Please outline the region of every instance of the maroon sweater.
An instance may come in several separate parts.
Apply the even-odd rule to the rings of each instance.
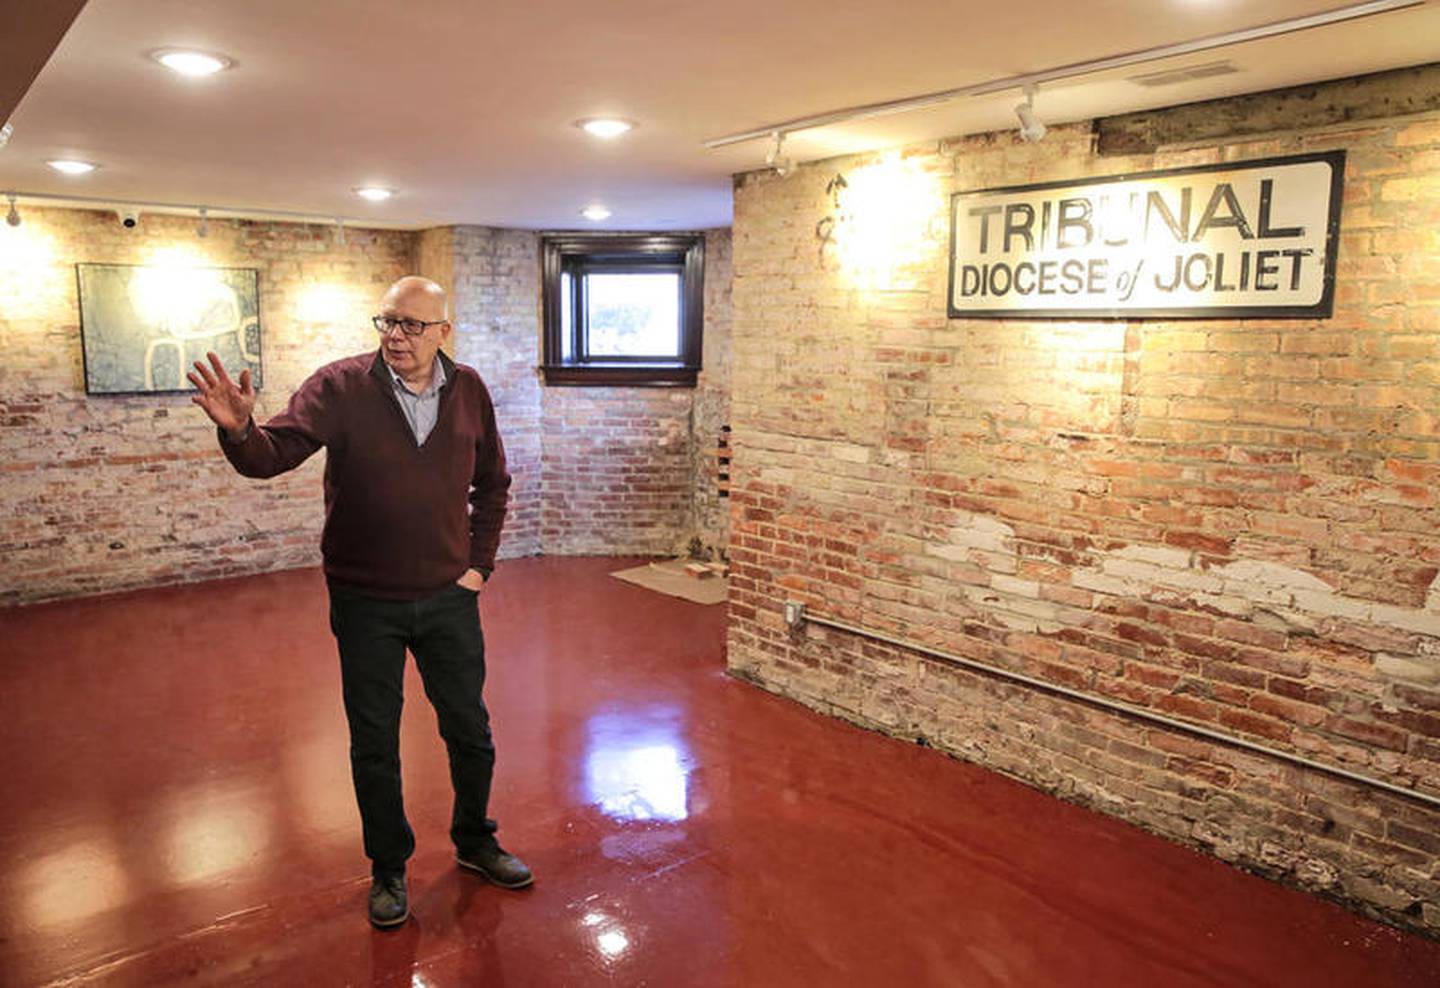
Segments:
[[[326,516],[321,545],[328,583],[386,599],[419,599],[447,586],[472,567],[488,575],[493,568],[511,483],[489,393],[477,372],[440,354],[447,380],[440,393],[437,422],[424,443],[418,449],[410,426],[393,393],[393,383],[379,351],[335,361],[314,372],[291,397],[288,408],[261,426],[252,425],[246,440],[232,444],[221,437],[221,449],[239,474],[264,479],[294,468],[322,446],[328,451],[323,484]]]

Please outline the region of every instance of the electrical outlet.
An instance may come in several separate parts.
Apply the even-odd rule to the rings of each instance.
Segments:
[[[796,628],[804,621],[804,604],[793,601],[786,601],[784,605],[784,615],[787,625],[792,629]]]

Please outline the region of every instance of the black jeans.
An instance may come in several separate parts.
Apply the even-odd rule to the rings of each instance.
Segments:
[[[383,600],[330,588],[330,621],[340,654],[344,703],[349,726],[352,776],[362,822],[364,847],[376,876],[401,874],[414,848],[414,837],[403,808],[399,740],[406,648],[414,654],[427,696],[436,711],[440,733],[446,744],[454,793],[451,839],[462,854],[494,845],[496,824],[487,814],[495,754],[482,690],[485,676],[484,647],[475,592],[455,584],[430,597],[414,601]]]

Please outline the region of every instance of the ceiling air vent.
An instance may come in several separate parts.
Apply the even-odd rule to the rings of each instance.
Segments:
[[[1236,73],[1240,71],[1231,61],[1224,60],[1167,70],[1130,77],[1130,81],[1142,86],[1153,88],[1173,85],[1195,80]]]

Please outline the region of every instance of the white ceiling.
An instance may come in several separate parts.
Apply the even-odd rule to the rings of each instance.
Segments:
[[[671,229],[729,225],[731,174],[763,165],[763,140],[710,152],[703,140],[838,108],[895,99],[1264,24],[1346,5],[1343,0],[1009,0],[1003,3],[849,0],[611,0],[607,2],[474,0],[90,0],[12,116],[14,138],[0,153],[0,189],[201,205],[250,213],[284,210],[406,227],[459,223],[538,228],[590,227],[578,210],[601,201],[615,214],[600,229]],[[1424,63],[1440,58],[1440,0],[1424,7],[1042,87],[1036,109],[1051,124]],[[787,147],[798,160],[1014,126],[1014,91],[793,135]],[[229,54],[237,67],[205,81],[179,79],[146,58],[146,52],[163,46],[192,46]],[[1128,76],[1224,58],[1242,71],[1155,90],[1136,85]],[[571,126],[580,117],[609,114],[637,120],[640,128],[616,142],[598,142]],[[102,165],[90,176],[66,179],[43,165],[55,157],[79,157]],[[349,190],[367,182],[395,187],[396,198],[377,206],[357,200]]]

